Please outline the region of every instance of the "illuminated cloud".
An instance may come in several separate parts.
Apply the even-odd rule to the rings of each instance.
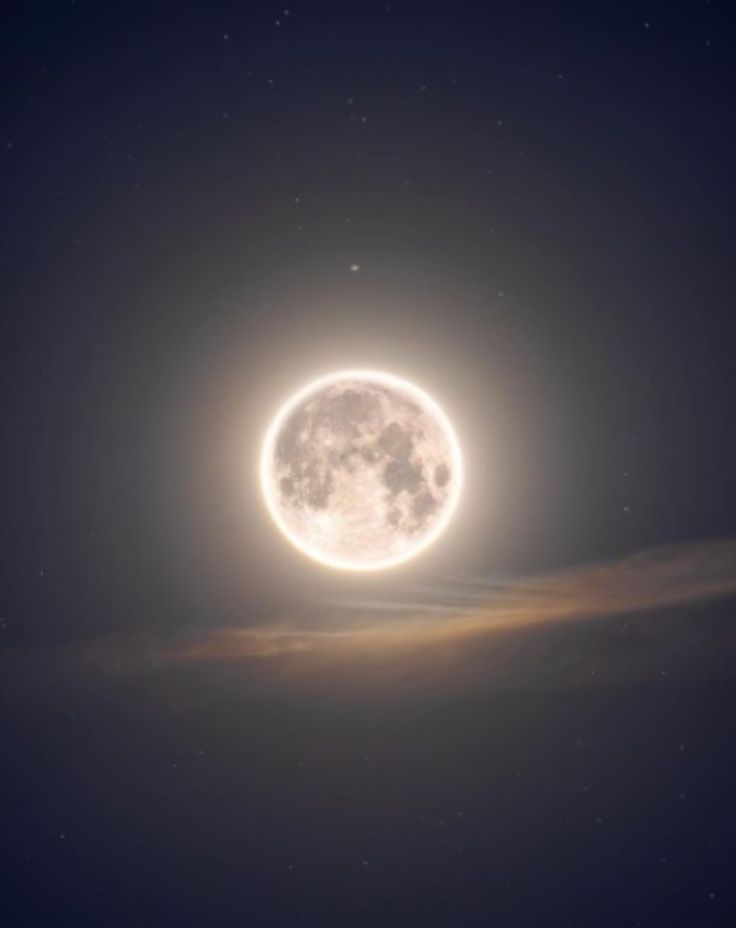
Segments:
[[[630,557],[496,582],[459,582],[407,591],[404,597],[333,601],[305,610],[300,618],[241,629],[229,628],[211,632],[179,646],[169,654],[173,659],[194,661],[267,658],[304,655],[334,655],[419,647],[542,625],[636,613],[642,613],[736,595],[736,540],[723,540],[649,550]]]

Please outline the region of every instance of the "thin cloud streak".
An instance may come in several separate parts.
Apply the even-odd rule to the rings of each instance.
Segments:
[[[307,654],[324,655],[420,647],[540,625],[659,610],[677,606],[736,596],[736,540],[717,540],[650,550],[619,560],[613,560],[536,575],[486,583],[477,580],[407,590],[405,597],[339,600],[319,604],[317,610],[305,610],[303,617],[244,629],[226,628],[181,645],[168,655],[175,660],[190,661],[269,658]],[[319,625],[315,627],[314,615],[319,615]]]

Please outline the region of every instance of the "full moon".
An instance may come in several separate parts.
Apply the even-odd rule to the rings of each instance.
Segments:
[[[281,531],[297,549],[316,561],[334,568],[358,571],[380,570],[404,563],[426,549],[445,530],[455,510],[462,486],[463,470],[460,447],[452,425],[439,405],[423,390],[408,381],[380,371],[342,371],[318,379],[297,392],[280,409],[267,432],[261,452],[260,479],[266,506]]]

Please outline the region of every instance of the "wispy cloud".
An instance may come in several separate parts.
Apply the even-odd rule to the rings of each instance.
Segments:
[[[393,598],[344,599],[314,604],[300,615],[243,629],[228,628],[208,633],[175,647],[169,656],[175,660],[192,661],[269,658],[307,654],[324,655],[417,647],[539,625],[650,611],[736,595],[736,540],[719,540],[650,550],[622,559],[595,563],[532,576],[490,581],[472,580],[408,589]]]

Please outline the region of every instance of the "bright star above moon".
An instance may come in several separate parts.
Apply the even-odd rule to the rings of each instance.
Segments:
[[[357,571],[379,570],[402,564],[428,548],[446,528],[456,508],[463,484],[463,460],[456,434],[443,410],[424,390],[403,379],[381,371],[348,370],[321,377],[294,394],[279,410],[265,436],[260,459],[260,481],[266,505],[278,528],[295,547],[313,560],[334,568]]]

